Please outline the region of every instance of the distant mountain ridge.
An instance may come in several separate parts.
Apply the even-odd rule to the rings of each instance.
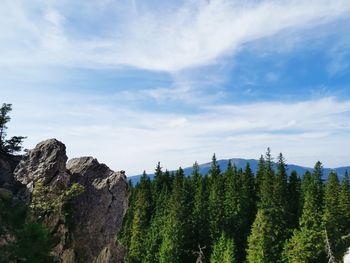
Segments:
[[[247,163],[249,163],[252,170],[255,175],[257,171],[258,167],[259,160],[254,159],[231,158],[233,159],[226,159],[218,160],[217,162],[220,167],[221,171],[225,171],[230,160],[232,164],[233,164],[239,169],[244,169]],[[287,164],[287,171],[289,175],[294,169],[299,176],[304,175],[306,171],[312,172],[313,168],[301,166],[293,164]],[[350,166],[343,166],[345,167],[340,167],[332,169],[332,168],[323,168],[324,174],[324,180],[328,177],[329,172],[333,170],[337,173],[340,179],[342,178],[346,170],[350,171]],[[202,175],[208,174],[211,166],[211,162],[206,163],[199,165],[199,170]],[[129,176],[128,179],[135,185],[140,179],[141,175],[137,175],[133,176]],[[186,176],[191,175],[192,171],[192,167],[187,167],[183,169]],[[147,174],[152,179],[154,176],[154,174]]]

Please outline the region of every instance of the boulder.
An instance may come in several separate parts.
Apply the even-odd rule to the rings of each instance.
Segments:
[[[34,149],[29,151],[23,158],[14,171],[14,175],[15,179],[24,185],[26,185],[37,182],[41,182],[45,185],[54,183],[56,181],[68,181],[63,178],[67,178],[66,169],[67,156],[66,153],[66,148],[64,144],[55,139],[50,139],[37,144]]]

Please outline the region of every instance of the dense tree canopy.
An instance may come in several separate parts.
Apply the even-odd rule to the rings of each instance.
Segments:
[[[281,153],[274,162],[269,149],[266,154],[260,158],[258,170],[255,177],[248,163],[244,170],[236,168],[230,161],[225,171],[221,171],[214,154],[209,174],[200,175],[198,163],[194,163],[192,175],[186,178],[181,168],[175,173],[164,172],[158,163],[154,180],[150,180],[145,173],[138,184],[132,187],[130,206],[124,221],[122,230],[118,238],[128,249],[126,262],[267,262],[328,262],[330,255],[339,261],[350,244],[350,186],[348,173],[344,174],[340,183],[337,173],[330,173],[329,178],[325,181],[321,162],[317,162],[313,170],[300,176],[292,170],[289,177],[284,157]]]

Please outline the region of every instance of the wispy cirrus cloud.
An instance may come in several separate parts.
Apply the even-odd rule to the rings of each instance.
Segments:
[[[50,63],[84,67],[113,67],[128,66],[150,70],[174,72],[189,68],[218,63],[221,57],[235,54],[245,43],[272,36],[286,30],[301,30],[329,22],[350,15],[350,2],[345,0],[291,1],[230,1],[226,0],[210,1],[199,0],[186,2],[177,6],[169,4],[168,9],[159,10],[152,5],[134,1],[88,1],[73,5],[75,9],[69,8],[70,2],[37,1],[33,3],[17,0],[6,0],[1,11],[1,31],[3,43],[0,47],[0,52],[9,55],[1,56],[0,63],[5,65],[11,63]],[[90,16],[93,12],[100,19],[93,21]],[[109,19],[107,21],[101,18],[103,14]],[[88,31],[89,26],[96,30]],[[17,42],[14,49],[13,42]]]
[[[3,100],[15,104],[10,133],[27,135],[26,147],[32,148],[38,141],[54,136],[66,143],[69,156],[92,155],[116,169],[124,169],[130,174],[140,173],[144,169],[151,170],[158,161],[173,170],[180,165],[191,165],[194,161],[207,162],[214,151],[219,158],[244,157],[255,158],[269,146],[276,152],[283,152],[289,161],[311,166],[319,158],[328,166],[347,165],[349,153],[350,102],[346,96],[340,99],[334,95],[348,93],[348,84],[342,79],[345,92],[339,93],[319,73],[323,70],[307,71],[329,61],[315,61],[307,52],[295,55],[312,61],[297,60],[286,67],[278,56],[274,61],[251,59],[257,55],[262,58],[277,50],[289,53],[296,45],[307,46],[307,51],[318,45],[318,31],[340,35],[346,28],[337,33],[339,23],[350,19],[350,4],[349,0],[237,1],[220,0],[214,1],[127,1],[122,0],[84,1],[4,0],[0,12],[0,92]],[[329,65],[329,72],[335,78],[347,70],[346,56],[349,41],[344,37],[344,41],[325,52],[334,63]],[[285,90],[292,87],[302,96],[290,100]],[[238,56],[241,51],[250,48],[259,50],[245,56]],[[302,43],[306,34],[314,40]],[[290,79],[301,79],[300,87]],[[314,86],[313,78],[322,79]],[[269,66],[269,62],[277,62],[278,66]],[[249,99],[239,100],[240,95]],[[240,72],[236,70],[244,64]]]

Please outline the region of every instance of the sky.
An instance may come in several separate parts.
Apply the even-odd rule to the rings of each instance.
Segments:
[[[213,0],[162,1],[148,0],[84,0],[79,1],[57,0],[2,0],[0,12],[0,103],[13,103],[8,135],[27,135],[24,145],[29,150],[42,140],[55,137],[66,144],[68,157],[93,156],[115,170],[125,170],[128,175],[140,174],[144,170],[152,174],[158,161],[169,170],[190,166],[196,161],[200,163],[209,162],[214,152],[218,159],[237,158],[258,158],[270,147],[275,157],[282,151],[288,163],[311,166],[320,159],[326,168],[350,165],[350,0],[249,0],[245,1]]]

